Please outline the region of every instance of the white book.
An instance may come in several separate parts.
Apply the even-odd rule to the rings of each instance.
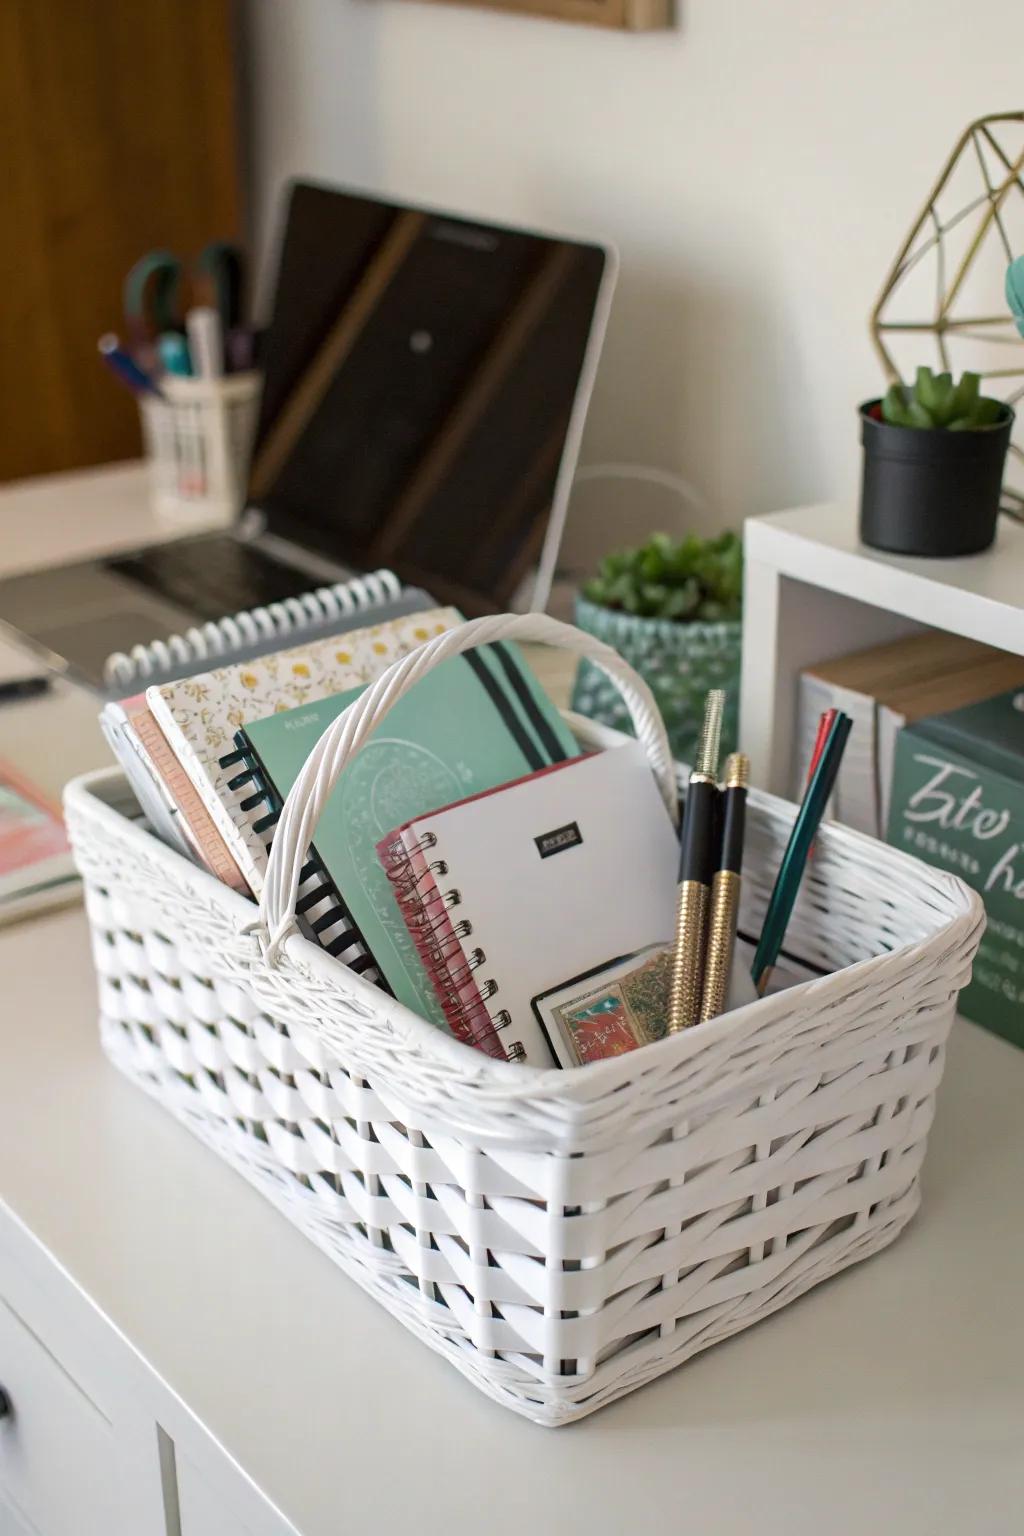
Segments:
[[[122,766],[143,814],[153,830],[165,844],[191,860],[194,856],[194,847],[184,829],[178,809],[173,803],[166,785],[162,782],[149,755],[143,748],[132,721],[132,706],[146,701],[137,698],[120,701],[107,701],[99,716],[100,727],[108,744]]]
[[[896,740],[905,724],[997,694],[1024,683],[1024,660],[960,636],[927,632],[807,667],[800,676],[791,782],[791,797],[800,800],[820,713],[831,706],[850,715],[852,727],[828,813],[848,826],[877,838],[885,838]]]
[[[248,886],[197,791],[156,722],[143,694],[120,701],[109,701],[100,714],[100,724],[106,738],[125,771],[139,805],[154,832],[172,848],[191,859],[242,894],[248,893]]]
[[[422,944],[422,923],[431,925],[434,965],[447,967],[440,989],[463,988],[460,999],[448,998],[483,1050],[476,1008],[468,1008],[463,990],[471,978],[477,1000],[499,1032],[503,1055],[544,1068],[557,1064],[535,1014],[534,1000],[569,980],[621,956],[671,940],[674,929],[678,864],[678,838],[640,743],[632,742],[560,765],[414,820],[395,834],[411,857],[418,910],[402,914]],[[453,1032],[465,1040],[469,1035],[451,1020]]]

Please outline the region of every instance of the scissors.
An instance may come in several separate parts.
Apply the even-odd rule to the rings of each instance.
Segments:
[[[183,334],[185,330],[182,291],[186,268],[181,260],[170,250],[156,249],[142,256],[128,272],[124,283],[123,300],[126,323],[132,335],[149,341],[171,333]],[[206,245],[194,264],[191,274],[201,285],[212,289],[212,305],[217,310],[225,334],[241,325],[244,264],[240,249],[229,242],[217,241]]]
[[[123,292],[123,305],[126,323],[130,333],[135,337],[149,340],[166,332],[182,329],[181,302],[182,264],[174,254],[166,250],[152,250],[136,262],[126,276]]]
[[[230,242],[218,241],[207,244],[196,262],[196,273],[212,287],[213,306],[218,311],[225,334],[237,329],[242,323],[244,263],[240,249]]]

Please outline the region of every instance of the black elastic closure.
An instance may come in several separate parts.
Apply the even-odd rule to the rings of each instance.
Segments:
[[[529,723],[536,733],[552,764],[566,761],[569,755],[563,747],[549,721],[543,713],[527,682],[517,661],[504,642],[495,642],[490,648],[506,676],[522,707]]]
[[[525,729],[508,698],[479,656],[472,652],[466,652],[465,659],[485,690],[531,769],[537,771],[547,766],[536,744]]]

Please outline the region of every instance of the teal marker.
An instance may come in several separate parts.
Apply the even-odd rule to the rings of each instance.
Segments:
[[[158,352],[162,365],[168,374],[185,377],[192,375],[192,367],[188,345],[184,336],[178,332],[168,331],[160,335],[158,342]]]

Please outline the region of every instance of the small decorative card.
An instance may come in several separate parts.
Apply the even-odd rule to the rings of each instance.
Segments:
[[[565,983],[531,1000],[534,1014],[558,1063],[564,1067],[573,1067],[623,1054],[664,1035],[667,1013],[671,951],[663,946],[651,946]]]
[[[671,947],[652,945],[568,981],[532,999],[533,1012],[556,1059],[562,1067],[574,1067],[623,1054],[665,1036],[670,982]],[[740,944],[734,957],[727,1008],[735,1008],[758,999],[749,974],[749,946]]]

